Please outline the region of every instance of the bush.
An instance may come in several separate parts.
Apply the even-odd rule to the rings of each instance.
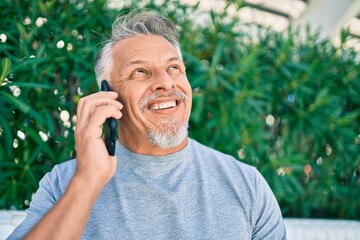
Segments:
[[[80,96],[97,90],[94,78],[93,64],[97,53],[97,44],[104,37],[100,35],[107,31],[111,25],[111,20],[116,16],[105,8],[105,1],[63,1],[51,1],[31,0],[16,4],[11,1],[4,1],[0,2],[1,12],[1,34],[7,38],[6,43],[0,43],[0,53],[2,61],[0,95],[0,134],[1,138],[0,153],[0,208],[7,208],[14,206],[21,209],[26,208],[33,193],[38,188],[38,182],[45,173],[51,169],[53,165],[74,157],[74,134],[76,104]]]
[[[209,146],[230,154],[241,160],[257,167],[270,184],[281,206],[284,216],[359,219],[360,213],[360,168],[360,128],[360,80],[358,54],[342,47],[336,48],[327,40],[321,40],[315,35],[308,34],[304,40],[295,29],[283,34],[260,28],[255,38],[246,31],[241,23],[227,14],[228,9],[242,7],[241,3],[228,1],[224,9],[208,14],[196,14],[196,19],[192,18],[198,7],[182,5],[176,1],[169,1],[165,4],[154,3],[160,1],[146,1],[139,3],[129,3],[124,11],[140,5],[158,10],[176,21],[181,31],[182,48],[188,76],[194,91],[192,115],[190,121],[190,136]],[[55,164],[75,157],[73,134],[75,110],[78,98],[97,90],[93,72],[93,64],[99,43],[104,33],[108,33],[116,11],[106,8],[104,1],[81,1],[61,3],[54,1],[44,2],[33,0],[14,7],[10,1],[2,3],[1,33],[7,35],[7,41],[0,44],[0,53],[2,60],[0,95],[0,157],[0,208],[26,208],[40,178]],[[46,18],[47,22],[41,25],[42,18]],[[204,18],[204,23],[193,23]]]

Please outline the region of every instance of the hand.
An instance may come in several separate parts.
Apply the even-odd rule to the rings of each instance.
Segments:
[[[77,113],[78,118],[75,133],[75,138],[77,157],[77,169],[74,176],[82,178],[87,182],[96,184],[102,188],[111,178],[114,174],[116,169],[117,163],[116,157],[109,156],[103,139],[102,138],[102,128],[104,123],[107,118],[112,117],[119,120],[123,115],[120,111],[123,107],[121,103],[116,100],[118,94],[115,92],[97,92],[97,93],[81,98],[78,104]]]

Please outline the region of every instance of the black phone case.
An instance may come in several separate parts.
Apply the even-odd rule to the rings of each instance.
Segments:
[[[117,129],[117,123],[116,119],[112,118],[107,118],[103,128],[104,133],[103,134],[106,147],[110,156],[114,156],[115,154],[116,141],[117,133],[116,135]],[[101,85],[101,91],[111,91],[111,89],[107,81],[106,80],[102,80]]]

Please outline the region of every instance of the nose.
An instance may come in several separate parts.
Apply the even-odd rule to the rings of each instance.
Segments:
[[[152,91],[157,91],[161,90],[168,91],[175,87],[175,83],[174,79],[170,76],[166,70],[162,69],[160,70],[158,70],[154,80],[154,84],[152,86]]]

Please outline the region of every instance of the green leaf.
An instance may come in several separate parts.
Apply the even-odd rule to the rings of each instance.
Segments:
[[[3,146],[7,149],[7,157],[11,159],[15,158],[14,157],[12,149],[13,147],[13,139],[14,141],[12,130],[11,132],[11,127],[10,127],[8,122],[7,119],[4,118],[6,117],[0,114],[0,124],[2,132],[1,137],[1,142]]]
[[[49,84],[42,83],[30,82],[9,82],[2,86],[17,86],[23,88],[35,88],[46,89],[50,89],[54,87]]]
[[[3,58],[2,61],[1,66],[2,64],[0,79],[0,87],[3,81],[10,72],[11,68],[11,63],[10,59],[6,58]]]
[[[28,104],[22,100],[15,97],[5,92],[1,91],[0,92],[0,100],[11,105],[12,106],[27,115],[34,118],[37,122],[43,124],[41,125],[45,125],[44,119]]]

